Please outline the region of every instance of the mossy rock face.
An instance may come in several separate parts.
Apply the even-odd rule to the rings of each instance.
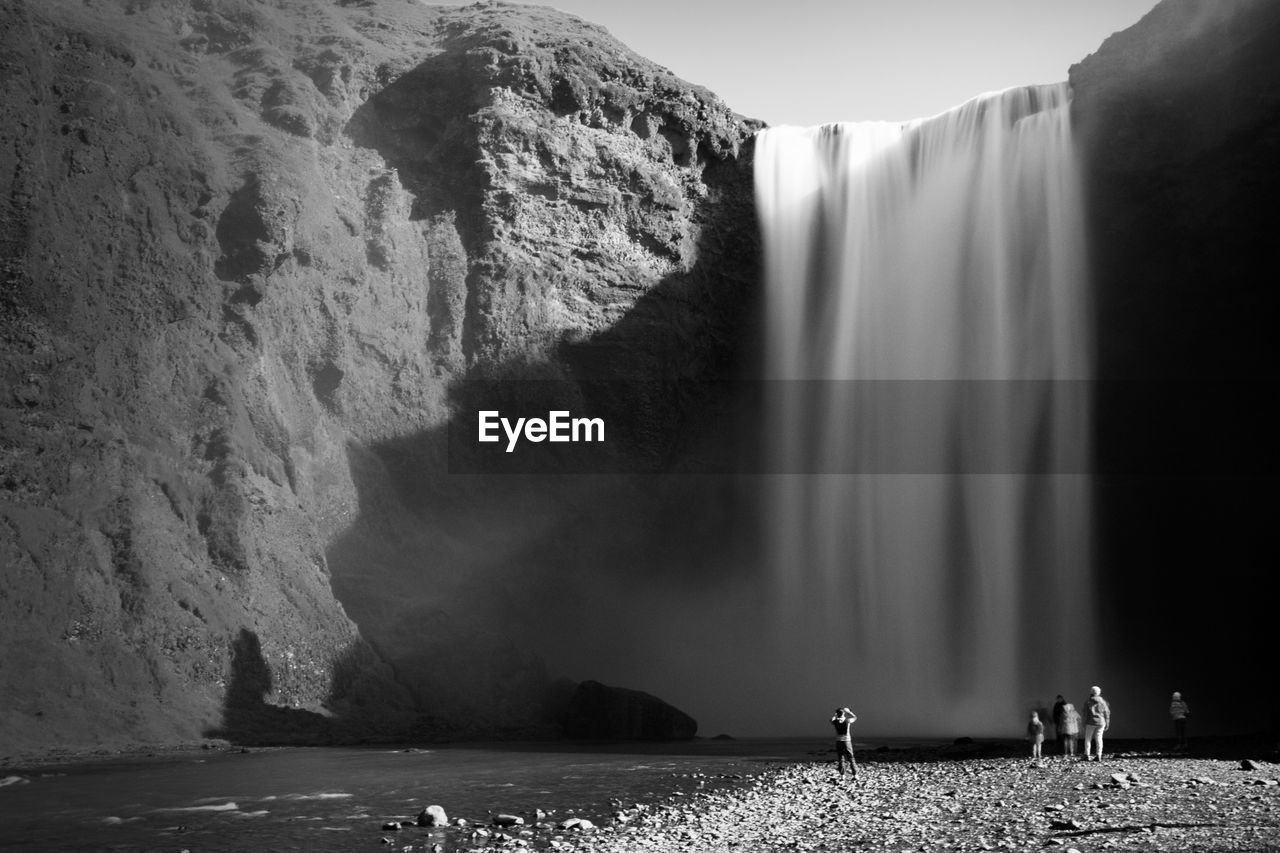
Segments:
[[[630,52],[600,28],[551,9],[499,4],[443,8],[403,3],[85,2],[7,3],[0,11],[0,197],[0,552],[6,569],[0,628],[5,654],[0,752],[199,737],[204,731],[258,742],[277,734],[415,731],[429,718],[434,737],[491,732],[515,719],[537,722],[548,676],[511,621],[536,576],[521,571],[519,554],[479,565],[472,556],[495,538],[462,509],[501,498],[504,488],[446,489],[439,437],[451,418],[450,387],[466,376],[574,378],[577,372],[668,377],[687,346],[715,368],[734,357],[724,331],[738,322],[755,278],[749,159],[738,157],[753,128],[711,95]],[[239,697],[248,665],[256,675],[254,701]]]

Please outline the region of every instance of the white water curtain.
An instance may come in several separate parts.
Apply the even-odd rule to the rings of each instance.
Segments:
[[[982,96],[942,115],[905,124],[857,123],[765,130],[756,138],[756,187],[765,252],[771,469],[766,501],[782,641],[801,670],[838,681],[845,695],[873,695],[896,719],[876,731],[953,731],[963,722],[974,733],[1007,732],[1033,701],[1085,685],[1093,674],[1088,388],[1092,361],[1080,179],[1069,123],[1069,92],[1065,85],[1023,88]]]

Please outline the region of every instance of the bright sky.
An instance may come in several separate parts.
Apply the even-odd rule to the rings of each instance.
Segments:
[[[634,50],[689,81],[713,90],[735,111],[777,125],[877,119],[903,120],[936,114],[984,92],[1016,86],[1064,81],[1070,65],[1092,53],[1108,35],[1133,24],[1155,5],[1155,0],[792,0],[553,0],[535,5],[550,5],[601,25]]]

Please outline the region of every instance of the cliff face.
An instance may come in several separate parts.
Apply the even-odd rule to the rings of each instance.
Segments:
[[[752,572],[760,563],[740,487],[698,477],[449,475],[447,433],[468,379],[543,379],[609,411],[639,467],[680,470],[684,459],[723,451],[728,402],[698,383],[735,375],[749,357],[757,249],[750,183],[750,123],[581,20],[545,9],[491,3],[441,9],[390,0],[21,0],[0,5],[0,695],[0,751],[230,735],[241,738],[528,732],[552,684],[541,651],[618,666],[607,679],[741,658],[741,643],[706,637],[707,612],[729,613],[752,643]],[[1099,399],[1099,453],[1106,467],[1161,475],[1098,478],[1105,625],[1127,648],[1111,664],[1162,692],[1202,672],[1200,691],[1265,708],[1275,693],[1238,685],[1221,662],[1260,641],[1253,619],[1236,617],[1240,589],[1262,589],[1275,549],[1262,535],[1274,513],[1273,469],[1247,464],[1268,445],[1257,405],[1274,358],[1279,102],[1276,4],[1168,0],[1072,70],[1073,106],[1089,169],[1101,373],[1107,378],[1231,377],[1243,406],[1219,411],[1175,388],[1146,384],[1141,410],[1121,394]],[[1146,612],[1194,621],[1194,637],[1171,650],[1169,634],[1125,631]],[[642,384],[588,387],[600,379],[644,379]]]
[[[479,505],[523,492],[508,483],[444,484],[441,444],[455,382],[473,376],[561,378],[621,368],[659,379],[691,363],[674,352],[704,352],[708,373],[735,359],[718,328],[736,324],[754,273],[754,234],[731,223],[751,220],[749,172],[737,159],[752,128],[712,96],[631,53],[599,28],[553,10],[492,4],[440,9],[394,2],[69,1],[8,3],[0,13],[0,337],[0,548],[5,572],[0,607],[1,754],[18,748],[191,738],[210,732],[405,731],[426,721],[447,731],[535,719],[548,676],[507,618],[521,607],[501,542],[480,562],[467,556],[489,521]],[[598,499],[578,487],[546,513]]]
[[[1265,643],[1257,624],[1239,617],[1241,603],[1265,592],[1277,555],[1271,530],[1276,506],[1275,420],[1268,402],[1276,361],[1277,283],[1280,267],[1273,236],[1280,231],[1280,168],[1280,7],[1270,2],[1167,0],[1072,69],[1073,115],[1086,157],[1099,371],[1097,449],[1102,477],[1096,478],[1099,571],[1108,636],[1125,638],[1111,665],[1137,697],[1195,688],[1211,702],[1199,718],[1203,727],[1268,726],[1280,702],[1275,686],[1242,673],[1241,652]],[[1133,631],[1134,624],[1160,624],[1159,631]]]
[[[1109,38],[1096,52],[1070,70],[1075,123],[1086,152],[1100,322],[1100,370],[1110,377],[1179,378],[1249,374],[1275,355],[1267,317],[1275,305],[1273,282],[1280,263],[1268,244],[1278,216],[1269,201],[1280,182],[1275,164],[1280,138],[1280,52],[1280,11],[1272,4],[1247,0],[1213,3],[1200,0],[1165,0],[1136,25]],[[1126,334],[1112,333],[1121,324],[1130,328]]]

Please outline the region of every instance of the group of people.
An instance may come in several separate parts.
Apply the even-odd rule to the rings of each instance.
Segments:
[[[1102,760],[1104,733],[1111,725],[1111,709],[1099,686],[1093,686],[1084,704],[1083,716],[1085,751],[1084,760]],[[1072,756],[1076,755],[1076,742],[1079,735],[1082,715],[1059,693],[1052,710],[1052,718],[1061,756]],[[1169,712],[1175,728],[1175,749],[1186,749],[1186,725],[1190,710],[1179,692],[1173,692]],[[1038,712],[1032,710],[1027,727],[1027,736],[1031,744],[1031,756],[1034,761],[1041,760],[1045,729]]]
[[[1084,751],[1083,761],[1102,761],[1104,734],[1111,726],[1111,709],[1099,686],[1094,685],[1083,705],[1083,713],[1059,694],[1052,709],[1052,721],[1061,756],[1075,756],[1083,721]],[[852,747],[851,726],[858,718],[848,707],[836,708],[830,721],[836,732],[837,771],[843,777],[847,763],[851,775],[856,778],[858,770]],[[1173,692],[1169,712],[1174,725],[1177,749],[1186,749],[1186,722],[1191,710],[1179,692]],[[1045,737],[1045,724],[1034,709],[1027,724],[1027,737],[1031,744],[1031,756],[1034,762],[1042,761],[1042,747]]]
[[[1103,752],[1104,732],[1110,727],[1111,715],[1110,705],[1102,695],[1101,687],[1094,685],[1083,705],[1083,714],[1059,693],[1052,710],[1052,719],[1061,756],[1076,756],[1076,747],[1083,719],[1085,748],[1084,761],[1101,760]],[[1040,720],[1038,711],[1032,710],[1027,727],[1027,736],[1031,744],[1031,756],[1034,761],[1041,761],[1045,730],[1044,722]]]

